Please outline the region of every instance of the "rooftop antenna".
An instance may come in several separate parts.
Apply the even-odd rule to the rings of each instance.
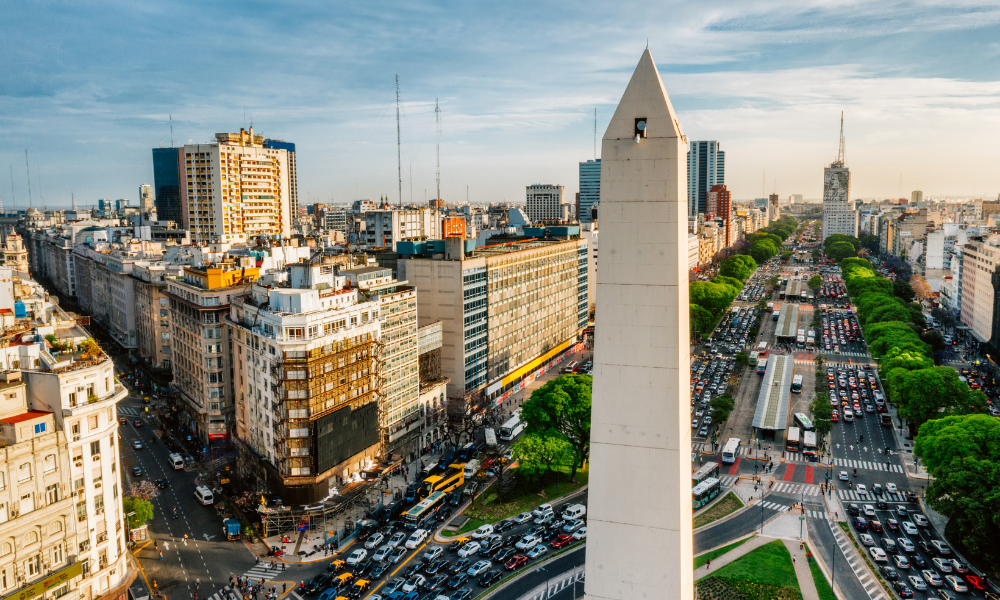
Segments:
[[[395,78],[397,131],[397,149],[398,171],[398,182],[399,204],[401,209],[401,141],[400,116],[400,108],[399,91],[398,74],[396,74]]]
[[[843,167],[846,165],[846,161],[845,140],[843,126],[844,119],[844,115],[843,110],[841,116],[840,134],[839,145],[838,158],[837,160],[838,166]]]
[[[170,129],[171,141],[171,147],[174,147],[174,140],[172,124],[172,114],[169,114]]]
[[[595,162],[597,159],[597,150],[596,152],[597,144],[597,106],[594,109],[594,156]]]
[[[27,181],[28,185],[29,201],[29,207],[33,206],[31,191],[30,186],[30,168],[28,156],[28,150],[25,148],[26,165]]]
[[[436,98],[435,103],[436,133],[436,143],[437,165],[436,177],[437,191],[437,195],[436,199],[441,199],[440,186],[440,138],[441,134],[440,113],[438,98]]]

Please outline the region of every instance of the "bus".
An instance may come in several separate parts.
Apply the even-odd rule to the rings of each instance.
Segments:
[[[433,475],[428,477],[423,480],[419,489],[418,495],[421,500],[426,499],[435,492],[441,492],[446,493],[450,492],[464,484],[464,471],[465,463],[448,465],[444,472],[438,475]]]
[[[757,375],[765,375],[766,371],[768,360],[767,358],[758,360],[757,369]]]
[[[763,358],[767,356],[767,341],[762,341],[758,343],[757,348],[759,358]]]
[[[814,431],[815,429],[812,421],[806,414],[802,413],[794,413],[794,420],[797,425],[804,431]]]
[[[692,486],[694,487],[711,477],[718,477],[719,473],[719,463],[715,462],[704,464],[698,471],[692,475]]]
[[[796,343],[797,347],[801,349],[805,347],[805,329],[798,329],[797,332]]]
[[[519,419],[519,415],[515,415],[502,425],[499,432],[500,441],[510,441],[520,434],[523,429],[523,426]]]
[[[788,428],[786,439],[786,450],[790,452],[799,452],[800,435],[800,431],[798,427],[793,426]]]
[[[424,525],[436,515],[440,509],[444,506],[447,495],[445,492],[439,491],[432,493],[425,499],[402,514],[403,527],[413,530],[424,528]]]
[[[567,365],[563,368],[561,372],[565,374],[574,372],[578,365],[578,361],[572,361]]]
[[[802,389],[803,377],[802,375],[794,375],[791,386],[791,393],[801,393]]]
[[[749,359],[748,364],[751,366],[756,366],[758,361],[758,352],[756,351],[752,351],[749,356]]]
[[[817,456],[816,435],[815,431],[805,431],[803,435],[803,442],[802,451],[803,455],[813,457]]]
[[[773,302],[769,302],[768,304],[767,302],[766,312],[773,312],[774,307],[774,303]]]
[[[721,462],[729,464],[735,463],[741,444],[740,438],[734,437],[728,439],[723,448]]]
[[[785,290],[784,285],[786,284],[782,284],[782,286],[779,290],[779,300],[785,300]]]
[[[721,489],[721,480],[715,477],[710,477],[693,488],[692,495],[694,509],[700,508],[706,505],[720,493]]]

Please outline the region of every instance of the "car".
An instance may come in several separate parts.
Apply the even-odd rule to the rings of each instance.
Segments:
[[[513,518],[514,524],[522,524],[533,518],[532,514],[530,512],[526,512],[520,514]]]
[[[951,554],[950,548],[946,544],[939,540],[931,540],[931,544],[934,548],[937,554],[941,556],[946,556]]]
[[[371,550],[376,548],[384,542],[385,536],[380,533],[376,532],[371,534],[365,542],[365,548]]]
[[[388,561],[393,564],[399,561],[406,553],[406,549],[403,547],[397,547],[392,550],[387,558]]]
[[[446,585],[450,589],[456,589],[462,586],[468,581],[469,577],[468,573],[464,570],[460,572],[455,574],[448,580]]]
[[[876,520],[871,520],[868,525],[871,531],[875,533],[882,533],[883,529],[881,522]]]
[[[914,553],[910,558],[912,564],[922,570],[928,567],[928,563],[926,559],[922,555]]]
[[[888,493],[898,493],[898,489],[896,484],[895,483],[887,482],[885,488]]]
[[[572,533],[585,525],[584,521],[577,519],[572,519],[574,520],[566,521],[561,530],[566,533]]]
[[[898,523],[895,519],[889,518],[886,521],[886,527],[889,531],[894,532],[899,532],[899,527]]]
[[[144,422],[140,419],[136,419],[133,424],[135,428],[140,428],[144,426]]]
[[[436,560],[424,563],[424,572],[429,575],[435,575],[443,569],[446,569],[448,566],[448,562],[443,558],[439,558]]]
[[[912,541],[908,538],[902,536],[897,538],[897,542],[902,550],[907,553],[915,553],[916,549]]]
[[[142,468],[137,466],[132,469],[133,476],[137,477],[141,477],[144,473],[142,469]]]
[[[544,525],[549,523],[553,521],[555,517],[554,512],[548,512],[532,521],[537,525]]]
[[[874,546],[875,544],[874,538],[868,534],[861,534],[859,537],[862,544],[866,546]]]
[[[128,422],[126,418],[124,417],[120,417],[119,420],[120,425],[127,425]]]
[[[368,573],[368,578],[373,581],[379,579],[389,570],[390,566],[387,564],[375,563]]]
[[[902,580],[898,580],[892,583],[898,595],[902,598],[911,598],[915,596],[913,592],[906,583],[905,584]]]
[[[872,494],[876,496],[882,496],[884,492],[882,487],[881,484],[876,483],[872,487]]]
[[[887,565],[885,565],[880,568],[882,575],[886,580],[891,581],[897,580],[899,578],[898,574],[894,568]]]
[[[363,548],[357,548],[350,554],[346,560],[346,565],[353,566],[357,565],[366,559],[368,555],[368,550]]]
[[[353,599],[359,598],[370,588],[370,580],[360,579],[353,583],[346,593],[348,598]]]
[[[843,481],[847,481],[849,480],[849,476],[847,471],[840,471],[839,476],[839,480]]]
[[[848,505],[848,514],[851,516],[860,516],[860,507],[856,504],[853,503]]]
[[[379,547],[373,556],[373,559],[380,562],[384,561],[392,551],[393,549],[392,547],[386,544]]]
[[[508,530],[513,528],[515,525],[513,521],[508,519],[509,520],[503,520],[496,524],[495,529],[495,533],[501,533]]]
[[[929,527],[930,524],[928,519],[922,514],[914,513],[912,517],[913,522],[919,527]]]
[[[953,567],[947,559],[939,558],[933,558],[931,561],[935,568],[939,571],[944,574],[949,574],[954,571]]]
[[[867,531],[868,525],[867,521],[864,517],[855,517],[853,523],[856,530],[861,531]]]
[[[874,562],[887,562],[888,558],[886,552],[877,546],[872,546],[874,547],[869,548],[869,552]]]
[[[540,541],[535,535],[527,535],[515,544],[515,548],[519,550],[529,550],[535,547]]]
[[[528,562],[528,557],[523,555],[517,554],[512,557],[505,563],[504,567],[509,571],[513,571],[519,568]]]
[[[968,593],[968,587],[962,579],[955,575],[948,575],[944,577],[944,578],[951,588],[951,589],[957,593]]]
[[[137,439],[133,440],[132,444],[134,449],[137,450],[143,449],[143,445],[141,441]]]
[[[406,534],[402,532],[397,532],[385,543],[393,548],[397,547],[406,540]]]
[[[877,501],[875,505],[877,509],[882,510],[886,510],[888,509],[888,505],[887,501],[880,497],[876,500]]]
[[[957,559],[952,559],[949,561],[956,573],[965,574],[969,572],[967,565],[963,562]]]
[[[909,575],[907,578],[911,587],[918,591],[925,591],[927,588],[927,582],[923,580],[920,576],[916,575]]]
[[[917,544],[921,551],[922,551],[930,557],[933,557],[937,555],[936,551],[932,545],[929,542],[921,540]]]
[[[867,495],[867,489],[865,485],[863,484],[859,484],[855,486],[855,490],[858,495]]]
[[[909,535],[918,535],[918,530],[916,526],[912,522],[908,521],[902,521],[901,525],[903,532]]]
[[[691,425],[692,429],[697,429],[699,425],[700,422],[699,419],[693,419]]]
[[[548,547],[540,544],[530,550],[527,555],[531,559],[535,559],[540,557],[548,552]]]
[[[405,580],[397,578],[389,581],[383,589],[383,593],[387,595],[391,595],[398,591],[401,591],[402,586],[405,584]]]
[[[866,504],[863,508],[863,514],[867,517],[875,517],[875,509],[871,504]]]
[[[551,504],[546,503],[540,505],[532,511],[532,515],[537,518],[537,517],[541,517],[544,513],[555,512]]]
[[[410,577],[403,586],[402,589],[405,592],[412,592],[421,589],[426,584],[427,580],[423,575],[415,574]]]
[[[969,586],[970,586],[977,590],[986,590],[985,582],[982,578],[976,575],[970,574],[966,574],[965,578]]]
[[[550,544],[553,549],[558,549],[573,543],[574,540],[572,536],[567,534],[560,534]]]
[[[699,438],[700,437],[707,437],[708,435],[708,427],[707,425],[702,427],[701,428],[698,433]]]
[[[467,571],[470,566],[471,566],[472,562],[469,558],[462,558],[453,563],[448,566],[448,572],[453,575]]]
[[[406,549],[415,549],[423,543],[424,543],[428,536],[428,531],[424,529],[417,529],[409,536],[404,545]]]
[[[490,570],[482,574],[482,575],[478,581],[478,585],[485,588],[491,586],[502,578],[502,573],[498,570]]]
[[[461,549],[457,553],[460,558],[464,558],[475,555],[481,550],[482,546],[479,542],[472,541],[467,544]]]
[[[904,517],[908,516],[908,510],[905,506],[901,505],[898,505],[896,511],[897,516]]]
[[[920,572],[925,581],[931,586],[935,587],[939,587],[943,586],[943,581],[937,572],[927,569]]]
[[[469,588],[463,588],[454,592],[449,598],[449,600],[467,600],[473,596],[473,590]]]
[[[168,487],[168,483],[166,479],[156,479],[155,481],[155,485],[160,489],[165,489]]]
[[[492,567],[492,563],[487,560],[480,560],[471,566],[467,571],[467,572],[470,577],[476,577],[480,575],[488,570]]]
[[[587,527],[583,527],[575,532],[573,535],[574,540],[578,540],[585,539],[587,534]]]
[[[313,594],[324,588],[332,579],[333,575],[328,573],[322,573],[313,578],[303,587],[306,594]]]
[[[901,570],[905,570],[910,568],[909,562],[905,556],[901,555],[894,555],[892,558],[894,564],[896,568]]]
[[[491,559],[495,562],[500,564],[504,563],[517,553],[515,549],[511,547],[503,547],[492,555]]]

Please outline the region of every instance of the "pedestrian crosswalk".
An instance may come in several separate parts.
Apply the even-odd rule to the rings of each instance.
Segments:
[[[275,563],[272,565],[266,562],[262,562],[240,576],[241,579],[251,585],[259,585],[264,582],[273,580],[281,574],[283,563]],[[226,585],[220,590],[207,598],[206,600],[237,600],[244,596],[243,592],[230,585]]]
[[[724,476],[720,478],[720,482],[723,487],[732,487],[736,482],[740,478],[737,476]]]
[[[832,533],[838,545],[846,558],[849,565],[871,600],[886,600],[883,589],[866,568],[864,560],[858,553],[845,533],[835,521],[828,521]]]
[[[805,509],[805,515],[811,518],[822,519],[826,519],[827,515],[826,511],[819,510]]]
[[[852,490],[837,490],[838,497],[843,500],[851,500],[873,502],[876,498],[876,496],[870,492],[859,494],[856,490],[850,489]],[[892,493],[884,493],[882,498],[888,502],[906,502],[908,501],[906,497],[900,494]]]
[[[881,462],[856,460],[839,458],[834,458],[833,461],[834,466],[843,467],[899,473],[904,473],[905,471],[900,465],[892,464],[887,465]]]
[[[774,485],[772,489],[773,492],[792,494],[803,496],[816,496],[821,493],[821,489],[819,485],[786,483],[787,482],[779,482]]]
[[[761,504],[764,508],[776,511],[780,513],[784,513],[792,508],[789,506],[785,505],[771,501],[766,501]]]
[[[117,409],[118,416],[134,417],[138,417],[141,413],[141,409],[134,407],[122,407],[120,405]]]

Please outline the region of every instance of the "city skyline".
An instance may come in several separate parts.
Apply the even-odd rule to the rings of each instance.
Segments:
[[[412,5],[385,12],[352,6],[331,14],[320,4],[257,9],[237,17],[231,34],[216,33],[234,15],[227,5],[198,8],[199,19],[187,19],[193,5],[179,2],[159,5],[60,8],[12,7],[1,28],[11,62],[0,92],[0,192],[6,208],[29,206],[23,151],[29,150],[32,204],[68,208],[73,192],[83,207],[101,198],[135,198],[140,183],[153,183],[150,148],[171,145],[169,114],[173,116],[173,145],[211,141],[214,133],[251,125],[265,136],[296,141],[301,205],[387,196],[398,200],[394,75],[399,73],[402,104],[402,200],[420,202],[435,195],[435,98],[440,98],[442,196],[450,201],[489,202],[524,200],[524,186],[544,181],[565,185],[569,198],[578,191],[578,163],[594,157],[594,107],[598,132],[605,129],[616,101],[612,92],[628,80],[634,54],[647,44],[661,57],[660,72],[692,139],[718,139],[729,155],[726,180],[736,199],[747,199],[772,193],[822,197],[822,169],[837,155],[837,114],[843,109],[854,197],[907,197],[914,188],[935,195],[996,197],[1000,180],[988,167],[1000,157],[980,133],[999,121],[998,8],[982,5],[947,7],[925,4],[830,7],[818,4],[720,5],[707,9],[679,4],[653,7],[584,5],[565,10],[540,5],[488,16],[477,7]],[[513,35],[528,23],[544,23],[555,35],[527,39]]]

